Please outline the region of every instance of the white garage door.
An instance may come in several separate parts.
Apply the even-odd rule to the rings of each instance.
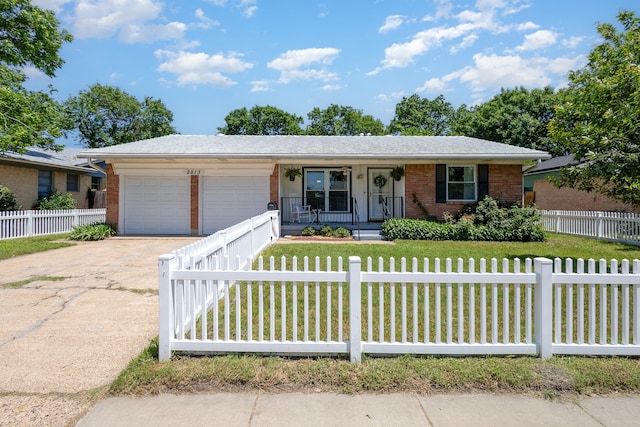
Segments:
[[[269,177],[206,177],[204,181],[202,210],[203,230],[204,234],[210,234],[238,223],[244,220],[262,213],[266,211],[269,198]]]
[[[124,234],[179,234],[186,235],[190,234],[190,177],[127,177],[125,183]]]

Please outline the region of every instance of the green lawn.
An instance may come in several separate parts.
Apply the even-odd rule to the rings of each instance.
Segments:
[[[640,392],[640,359],[621,357],[554,357],[545,361],[534,357],[423,357],[405,356],[389,358],[365,358],[360,366],[340,358],[295,358],[243,355],[200,357],[175,356],[170,362],[158,362],[156,341],[146,351],[133,361],[111,386],[112,394],[143,394],[165,392],[249,391],[281,392],[286,391],[381,392],[413,392],[425,394],[436,392],[510,392],[539,394],[549,398],[584,393]],[[454,242],[399,242],[395,245],[365,244],[280,244],[272,246],[263,255],[268,259],[271,255],[279,262],[281,257],[297,256],[300,269],[303,256],[309,256],[311,266],[315,257],[332,257],[335,270],[339,255],[346,259],[351,255],[378,257],[459,258],[522,258],[539,256],[567,258],[640,259],[640,248],[552,234],[546,243]]]
[[[0,260],[11,258],[17,256],[45,251],[58,248],[73,246],[74,243],[64,241],[60,241],[68,238],[69,234],[57,234],[55,235],[51,235],[4,240],[0,240]]]

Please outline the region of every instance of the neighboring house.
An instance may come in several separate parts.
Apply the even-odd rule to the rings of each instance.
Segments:
[[[96,190],[104,190],[106,186],[106,175],[91,167],[86,159],[80,159],[75,156],[82,150],[78,148],[66,148],[59,152],[35,148],[30,148],[23,154],[8,152],[0,153],[0,184],[9,188],[16,196],[19,204],[25,209],[31,209],[39,199],[56,190],[62,193],[70,193],[77,202],[77,208],[88,208],[89,202],[87,195],[89,188]]]
[[[454,213],[467,203],[475,202],[486,194],[507,201],[522,202],[522,166],[525,162],[550,157],[544,152],[466,137],[354,136],[204,136],[171,135],[148,140],[84,151],[78,156],[105,160],[107,168],[107,222],[117,226],[121,234],[209,234],[263,212],[272,201],[280,208],[284,225],[293,221],[352,225],[357,223],[381,221],[388,216],[422,218],[428,215],[440,217],[446,212]],[[404,167],[404,176],[397,182],[389,176],[392,167]],[[301,175],[292,181],[283,174],[291,167],[300,168]],[[297,211],[300,206],[308,206],[301,216]]]
[[[640,212],[640,210],[630,205],[624,204],[599,193],[582,191],[569,187],[556,188],[549,178],[560,176],[562,168],[573,162],[573,155],[557,157],[538,163],[534,166],[525,169],[523,178],[525,195],[525,203],[535,203],[539,209],[550,210],[593,211],[611,211]]]

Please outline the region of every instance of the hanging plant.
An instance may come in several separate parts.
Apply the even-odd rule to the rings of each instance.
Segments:
[[[386,179],[383,175],[379,175],[374,178],[374,182],[375,186],[381,189],[382,188],[386,185],[387,181],[387,177]]]
[[[294,181],[296,176],[302,176],[302,172],[301,172],[300,168],[296,168],[294,167],[292,168],[286,168],[284,173],[285,177],[287,177],[292,181]]]
[[[394,167],[390,172],[390,176],[396,181],[400,181],[401,179],[404,175],[404,168],[401,166],[396,166],[398,167]]]

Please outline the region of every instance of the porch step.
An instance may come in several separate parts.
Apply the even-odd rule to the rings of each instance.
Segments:
[[[353,237],[357,240],[364,241],[378,241],[385,240],[383,234],[379,229],[377,230],[352,230]]]

